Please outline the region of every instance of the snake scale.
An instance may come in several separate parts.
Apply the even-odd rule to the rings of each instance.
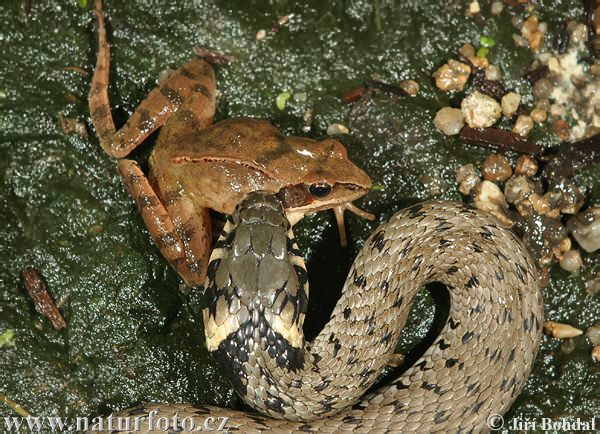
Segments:
[[[227,431],[254,432],[407,432],[487,432],[489,414],[504,414],[525,384],[538,349],[543,321],[543,303],[537,271],[530,256],[518,238],[489,215],[460,203],[444,201],[424,202],[398,212],[371,235],[355,259],[331,319],[313,342],[305,342],[301,331],[309,292],[304,265],[281,205],[274,195],[254,193],[243,202],[229,219],[211,258],[206,288],[208,300],[204,315],[207,346],[223,364],[235,387],[247,403],[268,416],[216,407],[181,404],[149,404],[119,415],[170,419],[175,415],[201,428],[209,416],[226,422]],[[362,397],[364,391],[373,385],[393,351],[418,289],[430,282],[441,282],[448,287],[451,303],[448,319],[440,335],[422,357],[399,377]],[[140,425],[141,431],[148,430],[147,420]]]

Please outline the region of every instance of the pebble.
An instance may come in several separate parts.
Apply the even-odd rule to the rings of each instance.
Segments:
[[[498,1],[493,1],[491,7],[491,13],[494,15],[500,15],[503,10],[504,6],[502,2]]]
[[[512,221],[504,214],[504,211],[508,206],[501,190],[495,183],[485,180],[484,180],[473,189],[475,207],[483,211],[489,212],[494,215],[505,224],[512,225]]]
[[[535,97],[540,98],[545,98],[549,97],[552,92],[554,88],[553,84],[546,78],[540,78],[535,84],[533,89],[533,93]]]
[[[456,170],[456,179],[459,184],[459,191],[465,195],[469,195],[473,189],[480,181],[480,179],[476,172],[473,164],[467,164],[460,167]]]
[[[501,106],[503,115],[507,117],[511,117],[517,110],[519,106],[521,98],[520,94],[513,92],[509,92],[502,97],[501,102]]]
[[[529,133],[533,127],[533,122],[530,116],[526,115],[519,115],[513,128],[512,131],[522,136],[522,137],[526,137]]]
[[[469,57],[475,56],[475,49],[473,45],[469,43],[465,43],[461,48],[459,52],[460,55],[466,58],[471,58]]]
[[[512,175],[512,169],[506,157],[502,155],[493,153],[493,154],[487,155],[482,164],[482,174],[484,179],[496,182],[503,182],[509,179]]]
[[[595,362],[600,363],[600,346],[595,346],[592,350],[591,355],[592,357]]]
[[[547,321],[544,325],[544,331],[547,335],[552,337],[561,339],[574,337],[579,336],[584,332],[570,325],[562,323],[551,321]]]
[[[600,345],[600,323],[597,323],[592,326],[589,327],[586,332],[586,336],[588,339],[592,344],[592,345],[596,346]]]
[[[327,135],[335,135],[348,134],[349,132],[348,128],[344,125],[340,123],[334,123],[330,125],[329,125],[326,131]]]
[[[546,121],[547,119],[547,112],[545,109],[537,107],[530,112],[530,116],[532,120],[536,123],[542,123]]]
[[[567,223],[567,227],[577,242],[586,252],[590,253],[600,249],[600,206],[592,206],[585,211],[574,216]]]
[[[262,29],[261,29],[257,31],[256,36],[256,40],[260,41],[265,39],[267,35],[266,30]]]
[[[501,115],[501,108],[499,103],[493,98],[478,91],[474,91],[461,102],[461,109],[468,125],[473,128],[483,128],[490,127],[497,122]]]
[[[404,80],[399,83],[400,87],[408,94],[412,96],[416,95],[420,90],[420,86],[416,81],[412,80]]]
[[[532,182],[524,176],[514,176],[505,183],[504,190],[504,194],[506,199],[508,203],[515,204],[519,202],[529,196],[534,190]]]
[[[447,63],[441,66],[433,75],[436,80],[436,85],[439,89],[444,91],[457,90],[463,90],[471,72],[470,65],[451,59]]]
[[[596,295],[600,293],[600,271],[598,272],[597,272],[596,276],[585,282],[586,289],[586,292],[591,295]]]
[[[474,1],[469,4],[469,13],[472,14],[476,14],[480,12],[480,6],[479,2],[475,1]]]
[[[566,271],[571,272],[577,272],[580,268],[582,264],[582,260],[580,255],[577,250],[569,250],[563,254],[561,259],[559,263],[560,267]]]
[[[464,117],[462,112],[460,109],[448,107],[444,107],[438,111],[434,119],[434,124],[436,128],[442,132],[447,135],[454,135],[458,134],[464,125]]]
[[[567,338],[563,340],[561,344],[560,349],[563,354],[569,354],[573,352],[575,350],[576,346],[574,340],[570,338]]]
[[[519,156],[516,162],[514,172],[517,175],[522,175],[528,178],[534,176],[537,172],[539,167],[537,161],[531,157],[525,154]]]
[[[496,81],[501,79],[501,72],[498,66],[494,65],[489,65],[485,70],[485,78],[488,80]]]

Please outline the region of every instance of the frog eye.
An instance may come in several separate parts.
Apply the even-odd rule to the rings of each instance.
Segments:
[[[322,198],[330,194],[332,188],[330,185],[323,183],[314,183],[316,184],[311,184],[309,187],[309,193],[313,196],[320,198]]]

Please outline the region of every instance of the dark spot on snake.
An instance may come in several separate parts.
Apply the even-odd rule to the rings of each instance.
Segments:
[[[355,269],[354,274],[354,280],[353,278],[354,285],[355,285],[363,289],[366,285],[366,278],[362,275],[358,275],[358,274]]]
[[[391,333],[387,332],[380,340],[380,343],[387,345],[391,339]]]
[[[446,368],[451,368],[459,361],[455,358],[450,358],[446,360],[445,364]]]
[[[526,331],[530,331],[531,329],[531,325],[529,319],[530,318],[525,318],[523,322],[523,329]]]
[[[315,432],[310,424],[305,424],[299,427],[299,431],[304,432]]]
[[[470,339],[474,336],[473,332],[469,331],[462,336],[462,343],[465,344],[470,341]]]
[[[401,296],[397,298],[397,299],[391,307],[398,308],[403,304],[404,296]]]
[[[342,420],[343,422],[352,424],[356,424],[360,423],[360,419],[357,419],[356,417],[349,415],[347,416],[345,416]]]
[[[358,375],[364,378],[368,378],[376,371],[374,371],[370,369],[366,368]]]
[[[389,283],[387,280],[383,279],[380,285],[381,290],[384,292],[384,295],[387,294],[389,287]]]
[[[496,271],[495,275],[497,280],[500,281],[504,280],[504,274],[502,270],[500,269]]]
[[[434,417],[434,422],[437,424],[442,423],[448,420],[450,416],[448,415],[446,415],[446,411],[444,410],[437,412],[435,416]]]
[[[472,413],[474,414],[478,412],[483,404],[483,400],[482,402],[477,403],[473,408],[471,412]]]
[[[180,94],[177,90],[172,88],[168,86],[163,86],[158,89],[160,89],[160,93],[170,102],[177,105],[181,104],[183,100]]]
[[[376,249],[380,252],[382,251],[385,245],[385,231],[382,230],[377,232],[374,236],[371,241],[371,244],[372,248]]]
[[[421,204],[417,204],[407,209],[407,211],[408,215],[412,218],[416,218],[424,215],[426,213],[422,212],[423,207]]]
[[[449,319],[449,324],[451,329],[456,329],[460,324],[460,322],[458,321],[454,321],[454,319],[452,318]]]
[[[415,256],[414,262],[412,268],[413,271],[416,271],[421,265],[423,260],[423,256],[420,254],[419,254]]]
[[[445,221],[444,221],[435,227],[436,232],[443,232],[452,229],[454,225],[453,223]]]
[[[406,412],[405,407],[406,406],[404,403],[400,402],[396,402],[395,401],[393,410],[394,414],[398,414]]]
[[[477,253],[482,253],[484,251],[479,245],[475,243],[471,243],[471,246],[473,250]]]
[[[476,276],[471,276],[465,285],[466,288],[471,289],[475,287],[479,286],[479,282]]]
[[[290,387],[299,388],[301,388],[303,383],[299,380],[293,379],[290,384]]]
[[[425,360],[424,359],[421,363],[414,365],[415,367],[422,371],[426,369],[427,361]]]
[[[249,412],[246,416],[248,417],[256,423],[263,425],[264,428],[268,428],[266,421],[262,416],[256,414],[250,413]]]
[[[141,408],[138,408],[128,411],[128,415],[137,415],[148,414],[148,413],[144,408],[140,407]]]
[[[439,244],[441,248],[447,247],[452,245],[452,241],[450,240],[444,239],[440,239],[440,240]]]
[[[447,274],[454,275],[457,271],[458,273],[458,267],[454,266],[452,266],[447,269]]]
[[[351,314],[352,310],[349,306],[348,306],[344,309],[343,313],[344,319],[348,320]]]
[[[341,344],[340,344],[338,339],[336,339],[336,342],[334,344],[333,353],[334,357],[337,356],[338,353],[341,348]]]
[[[516,264],[516,271],[519,278],[522,283],[525,283],[525,275],[527,271],[521,264]]]
[[[265,403],[266,407],[271,410],[279,413],[284,414],[283,405],[282,401],[276,398],[270,398],[265,401]]]
[[[482,232],[479,233],[484,239],[489,240],[493,240],[493,232],[491,232],[486,226],[482,227]]]
[[[469,396],[475,395],[479,392],[480,388],[480,386],[481,385],[473,383],[475,384],[472,384],[467,387],[467,395],[471,395]]]
[[[433,390],[435,388],[435,384],[427,383],[425,380],[421,385],[422,388],[426,390]]]
[[[320,392],[324,390],[328,387],[331,382],[331,380],[325,379],[324,378],[322,383],[315,386],[314,389],[316,392]]]
[[[439,341],[439,348],[442,350],[444,350],[450,347],[450,344],[447,344],[444,339],[443,339]]]
[[[399,258],[402,259],[406,257],[412,250],[412,246],[410,244],[406,246],[403,249],[399,251]]]
[[[515,350],[514,347],[511,351],[507,360],[507,364],[511,362],[515,359]]]
[[[314,363],[318,364],[322,359],[322,357],[321,356],[317,354],[312,354]]]

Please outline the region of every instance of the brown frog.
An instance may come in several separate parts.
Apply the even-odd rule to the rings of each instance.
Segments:
[[[349,160],[344,146],[336,140],[317,141],[300,137],[287,137],[265,120],[247,118],[225,120],[212,125],[215,108],[216,85],[212,67],[205,60],[195,59],[180,67],[148,95],[121,129],[116,130],[112,117],[108,94],[110,56],[101,1],[96,1],[99,44],[98,57],[89,97],[90,114],[102,147],[108,155],[118,158],[125,157],[157,129],[161,127],[155,148],[150,156],[148,178],[134,160],[120,159],[118,167],[129,192],[136,200],[144,221],[161,252],[188,285],[196,286],[203,283],[210,253],[211,231],[210,209],[230,215],[243,197],[252,191],[261,190],[279,194],[293,224],[308,213],[331,208],[335,210],[342,241],[344,245],[343,212],[349,210],[369,219],[374,217],[351,204],[370,189],[371,179]]]

